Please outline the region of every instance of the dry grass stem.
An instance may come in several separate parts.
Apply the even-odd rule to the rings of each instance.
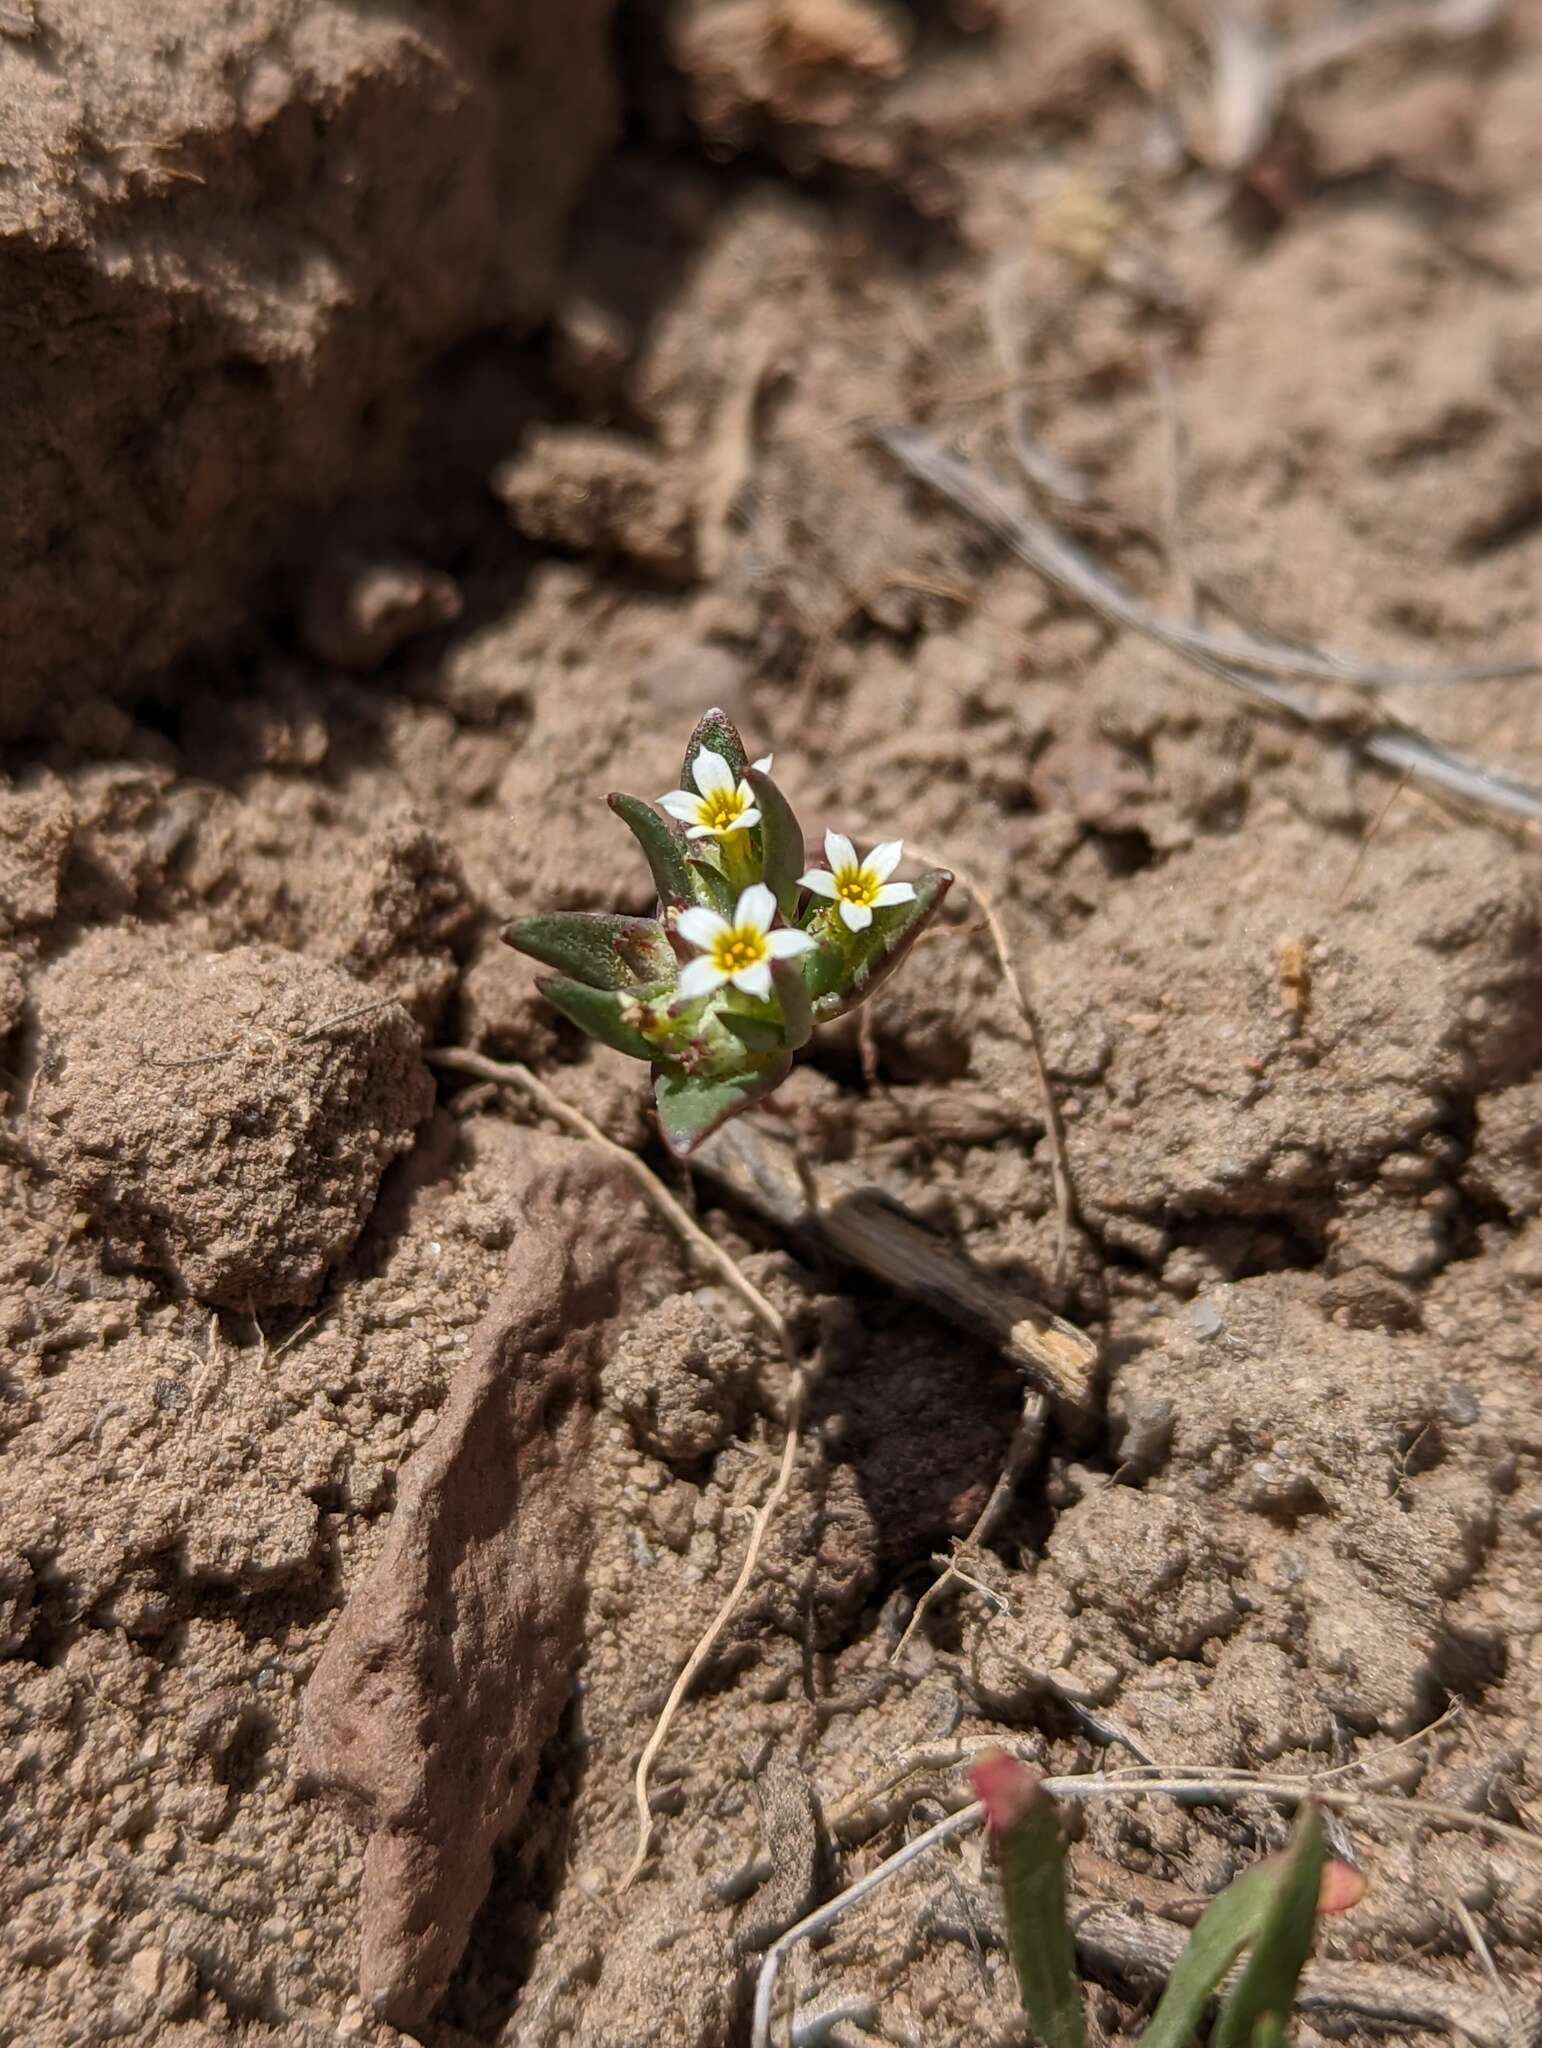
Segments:
[[[1022,312],[1022,262],[1009,261],[996,264],[987,281],[982,300],[982,315],[1002,376],[1000,412],[1003,432],[1016,462],[1029,483],[1046,495],[1074,507],[1087,505],[1093,493],[1085,477],[1041,444],[1033,435],[1031,410],[1021,375],[1029,341]]]
[[[891,426],[874,429],[874,438],[911,474],[995,535],[1042,578],[1079,600],[1117,629],[1138,632],[1240,691],[1255,703],[1386,768],[1409,773],[1449,798],[1542,823],[1542,789],[1453,753],[1398,719],[1380,703],[1364,706],[1352,717],[1295,685],[1304,681],[1374,690],[1405,686],[1446,686],[1474,681],[1531,677],[1542,671],[1535,661],[1478,664],[1435,670],[1365,662],[1325,650],[1301,648],[1263,634],[1219,633],[1152,609],[1049,522],[1023,508],[1006,486],[957,457],[920,430]]]
[[[627,1890],[644,1867],[651,1849],[653,1826],[649,1795],[650,1773],[675,1717],[696,1678],[716,1646],[752,1580],[768,1528],[793,1479],[800,1442],[805,1378],[799,1371],[790,1396],[786,1435],[776,1481],[753,1519],[749,1541],[736,1580],[678,1674],[638,1762],[634,1782],[639,1834],[633,1855],[618,1889]]]

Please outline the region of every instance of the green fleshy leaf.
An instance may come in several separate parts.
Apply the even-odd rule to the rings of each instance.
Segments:
[[[661,901],[665,907],[682,907],[694,901],[685,855],[687,842],[683,830],[641,799],[623,794],[612,794],[607,799],[609,807],[632,830],[647,860]]]
[[[795,960],[779,960],[772,963],[773,986],[784,1019],[784,1041],[790,1051],[797,1052],[809,1041],[813,1030],[813,1012],[808,990]]]
[[[1242,1874],[1218,1896],[1200,1919],[1169,1977],[1165,1992],[1143,2036],[1143,2048],[1187,2048],[1202,2022],[1206,2007],[1245,1948],[1257,1942],[1257,1961],[1282,1895],[1293,1902],[1302,1872],[1300,1856],[1303,1844],[1311,1864],[1305,1947],[1301,1951],[1302,1961],[1310,1944],[1323,1858],[1320,1820],[1316,1822],[1318,1844],[1314,1855],[1300,1819],[1285,1859],[1272,1859]],[[1288,2013],[1300,1964],[1298,1960],[1281,2009]],[[1251,1962],[1232,1995],[1241,1990],[1253,1968]],[[1215,2048],[1220,2048],[1219,2021]],[[1235,2038],[1246,2044],[1246,2033]],[[1312,1811],[1303,1807],[1303,1819]]]
[[[761,813],[759,832],[763,881],[773,892],[784,920],[793,920],[798,902],[798,879],[805,869],[805,843],[803,830],[788,800],[770,775],[752,767],[745,772]]]
[[[826,1013],[818,1006],[839,988],[847,957],[839,948],[827,943],[817,943],[815,949],[800,956],[797,965],[818,1018],[824,1022]]]
[[[578,912],[543,914],[516,920],[503,929],[502,938],[517,950],[596,989],[626,989],[673,980],[679,965],[660,921],[606,913]]]
[[[655,1097],[665,1142],[676,1157],[686,1157],[719,1126],[774,1090],[791,1070],[791,1056],[786,1053],[761,1067],[728,1077],[708,1078],[689,1075],[676,1068],[655,1067]]]
[[[696,788],[693,773],[696,757],[705,748],[725,758],[736,780],[744,777],[748,767],[748,758],[741,738],[733,723],[721,709],[711,708],[703,714],[692,733],[686,749],[680,787],[693,792]]]
[[[1036,2036],[1049,2048],[1084,2048],[1085,2030],[1068,1910],[1064,1852],[1054,1802],[1042,1789],[1041,1775],[999,1751],[980,1757],[971,1771],[972,1781],[986,1808],[990,1842],[1001,1874],[1010,1953],[1018,1980],[1021,2002]]]
[[[1299,1977],[1312,1948],[1327,1842],[1320,1811],[1309,1803],[1300,1809],[1284,1859],[1271,1873],[1274,1881],[1244,1969],[1222,2005],[1213,2038],[1213,2048],[1252,2048],[1260,2030],[1267,2034],[1271,2021],[1281,2026],[1294,2005]]]
[[[693,857],[687,863],[693,901],[713,910],[725,918],[732,920],[737,902],[737,893],[728,878],[715,863],[705,858]]]
[[[897,967],[939,909],[954,878],[946,869],[931,869],[916,881],[913,901],[876,912],[872,926],[856,937],[845,957],[844,971],[832,987],[819,986],[829,969],[823,957],[832,948],[822,945],[806,957],[805,977],[814,998],[814,1019],[821,1024],[842,1016],[866,1000]]]
[[[752,1052],[758,1053],[783,1050],[786,1043],[784,1031],[780,1023],[770,1018],[723,1009],[718,1014],[724,1027]]]
[[[538,983],[547,1000],[587,1034],[625,1054],[648,1061],[656,1059],[658,1049],[625,1015],[638,1007],[635,992],[597,989],[585,983],[553,976]]]

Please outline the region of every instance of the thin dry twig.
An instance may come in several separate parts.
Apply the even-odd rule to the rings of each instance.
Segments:
[[[1049,1404],[1043,1395],[1029,1389],[1000,1474],[980,1514],[947,1563],[946,1569],[922,1594],[889,1660],[892,1665],[898,1663],[931,1606],[953,1582],[967,1577],[960,1567],[960,1559],[975,1554],[990,1540],[1022,1476],[1039,1451],[1049,1416]]]
[[[1412,769],[1405,769],[1394,785],[1370,826],[1363,834],[1334,903],[1334,910],[1341,908],[1358,876],[1372,844],[1395,806],[1406,790],[1412,775]]]
[[[1368,1772],[1396,1756],[1401,1755],[1429,1740],[1444,1729],[1462,1718],[1464,1710],[1462,1701],[1453,1697],[1435,1719],[1409,1735],[1368,1754],[1332,1768],[1318,1775],[1315,1782],[1320,1785],[1351,1775]]]
[[[1170,343],[1161,336],[1150,347],[1152,378],[1162,416],[1164,445],[1163,537],[1168,563],[1176,581],[1183,615],[1193,621],[1199,616],[1198,583],[1188,547],[1184,499],[1184,482],[1187,454],[1187,438],[1172,364]]]
[[[637,1155],[608,1136],[582,1112],[544,1084],[520,1062],[499,1062],[459,1048],[440,1048],[426,1055],[432,1064],[516,1088],[549,1117],[574,1134],[603,1148],[626,1170],[685,1244],[736,1292],[779,1344],[787,1364],[786,1433],[775,1483],[753,1519],[747,1548],[737,1577],[676,1678],[637,1765],[634,1783],[639,1838],[619,1889],[628,1889],[644,1865],[651,1849],[653,1826],[649,1791],[652,1768],[691,1685],[714,1650],[753,1576],[769,1525],[792,1484],[800,1443],[808,1377],[784,1318],[727,1253],[694,1220],[665,1185]]]
[[[1453,797],[1542,823],[1542,789],[1455,754],[1398,720],[1380,704],[1351,721],[1292,684],[1304,680],[1374,690],[1403,686],[1445,686],[1474,681],[1530,677],[1542,673],[1542,662],[1482,663],[1434,671],[1365,662],[1320,649],[1299,648],[1273,636],[1217,632],[1148,608],[1131,590],[1043,518],[1023,508],[1009,489],[945,449],[929,435],[907,426],[879,426],[873,436],[906,470],[1001,539],[1028,567],[1120,629],[1135,631],[1189,660],[1261,705],[1323,736],[1350,745],[1371,761],[1412,775]]]
[[[310,1043],[335,1028],[402,1002],[401,995],[393,993],[375,998],[342,1012],[327,1017],[301,1031],[290,1030],[282,1034],[260,1029],[255,1035],[258,1040],[267,1040],[270,1050],[279,1051],[284,1043],[299,1045]],[[142,1042],[140,1050],[142,1059],[147,1066],[163,1071],[176,1071],[221,1063],[249,1049],[250,1040],[241,1039],[217,1051],[192,1057],[169,1060],[152,1055]]]
[[[985,1335],[1054,1406],[1059,1424],[1073,1440],[1088,1436],[1095,1427],[1099,1348],[1090,1335],[1033,1297],[989,1271],[976,1269],[961,1252],[851,1170],[834,1165],[815,1170],[788,1139],[771,1134],[768,1120],[741,1118],[714,1135],[694,1156],[691,1165],[792,1238],[808,1237],[904,1296],[923,1301],[950,1322]]]
[[[1087,479],[1048,449],[1033,435],[1031,410],[1021,375],[1028,340],[1021,312],[1021,261],[1006,261],[993,267],[982,297],[982,316],[1002,374],[1001,417],[1005,439],[1026,479],[1038,490],[1071,506],[1086,506],[1092,495]]]
[[[769,1947],[762,1962],[757,1984],[752,2033],[753,2048],[770,2048],[772,2011],[777,1975],[788,1951],[800,1943],[815,1937],[870,1894],[946,1840],[973,1830],[983,1818],[984,1806],[976,1802],[934,1824],[825,1905],[798,1922]]]
[[[789,1395],[785,1442],[776,1480],[756,1515],[738,1576],[676,1678],[638,1762],[635,1778],[635,1798],[638,1816],[638,1837],[632,1858],[618,1889],[627,1890],[644,1867],[651,1849],[653,1825],[649,1794],[650,1773],[675,1717],[696,1678],[714,1650],[753,1577],[769,1525],[792,1483],[800,1442],[806,1378],[800,1368]]]
[[[1324,20],[1283,36],[1272,31],[1253,7],[1232,4],[1232,0],[1210,0],[1213,140],[1208,154],[1216,169],[1234,174],[1246,170],[1268,142],[1289,89],[1325,69],[1377,47],[1422,36],[1455,41],[1483,33],[1500,17],[1505,0],[1401,0],[1401,4],[1341,8]]]
[[[1507,2032],[1512,2041],[1519,2038],[1518,2017],[1500,1974],[1485,1935],[1469,1907],[1458,1897],[1453,1900],[1454,1914],[1484,1974],[1488,1980],[1507,2023]]]

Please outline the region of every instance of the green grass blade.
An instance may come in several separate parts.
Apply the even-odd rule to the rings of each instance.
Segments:
[[[970,1772],[974,1788],[986,1806],[991,1845],[999,1867],[1006,1907],[1009,1945],[1025,2014],[1046,2048],[1085,2048],[1085,2029],[1067,1908],[1064,1855],[1054,1803],[1041,1789],[1040,1775],[999,1751],[980,1758]]]
[[[1222,2005],[1213,2039],[1213,2048],[1252,2048],[1259,2028],[1267,2034],[1271,2021],[1281,2030],[1294,2005],[1299,1976],[1312,1948],[1327,1846],[1321,1813],[1309,1804],[1301,1807],[1285,1857],[1273,1871],[1274,1883],[1244,1969]]]
[[[1262,1923],[1277,1878],[1272,1867],[1262,1866],[1244,1873],[1219,1894],[1196,1925],[1170,1976],[1162,1997],[1142,2037],[1142,2048],[1187,2048],[1199,2029],[1207,2008],[1227,1974]]]

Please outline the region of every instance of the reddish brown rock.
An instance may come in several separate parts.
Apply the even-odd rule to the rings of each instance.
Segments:
[[[580,1633],[589,1521],[585,1468],[592,1385],[608,1321],[636,1286],[642,1252],[658,1240],[624,1178],[566,1141],[531,1139],[544,1163],[524,1193],[507,1282],[480,1325],[434,1434],[401,1472],[397,1511],[380,1557],[336,1626],[307,1693],[302,1755],[307,1769],[342,1796],[369,1835],[364,1864],[360,1990],[395,2026],[414,2026],[430,2013],[458,1960],[491,1878],[493,1850],[518,1822],[568,1694]]]

